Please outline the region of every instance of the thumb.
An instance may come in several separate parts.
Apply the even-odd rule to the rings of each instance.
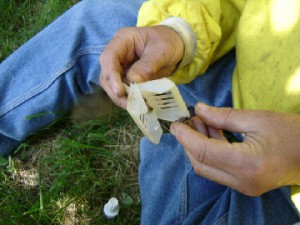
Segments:
[[[209,126],[216,129],[225,130],[232,132],[245,133],[251,131],[255,126],[257,118],[255,111],[245,110],[239,110],[231,108],[220,108],[208,106],[202,103],[197,103],[195,107],[195,112],[197,116],[199,116],[204,123]]]
[[[169,76],[174,72],[178,63],[175,59],[174,55],[167,50],[163,45],[154,43],[155,44],[151,43],[146,46],[143,52],[138,60],[133,63],[127,71],[126,78],[130,81],[140,82],[152,80],[164,77]]]
[[[184,44],[179,34],[173,30],[168,27],[164,26],[154,26],[142,28],[141,32],[143,41],[140,43],[138,42],[139,38],[136,38],[135,47],[136,60],[128,69],[126,75],[127,80],[139,82],[151,80],[169,76],[175,71],[178,64],[182,59],[184,52]]]
[[[154,78],[159,66],[157,61],[154,60],[153,57],[142,57],[142,58],[138,60],[131,66],[127,72],[126,78],[131,82],[133,82],[133,81],[138,83],[150,80],[151,79],[156,79]]]

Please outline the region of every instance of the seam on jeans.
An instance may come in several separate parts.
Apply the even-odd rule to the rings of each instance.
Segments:
[[[189,97],[193,98],[197,103],[199,101],[199,97],[197,97],[197,95],[190,91],[189,92],[189,88],[188,88],[184,85],[177,85],[180,86],[179,90],[182,89],[184,89],[182,90],[186,92],[185,93],[189,95]]]
[[[187,217],[188,209],[188,201],[187,203],[188,195],[188,185],[187,178],[188,180],[188,175],[192,169],[191,164],[186,154],[184,152],[185,160],[185,173],[183,179],[182,188],[180,188],[179,198],[178,217],[175,221],[176,224],[179,224],[181,220],[182,221]],[[182,151],[184,151],[183,149]]]
[[[286,196],[286,194],[284,192],[284,186],[283,188],[279,188],[279,190],[287,201],[288,201],[289,204],[298,216],[300,220],[300,213],[299,211],[293,202],[292,203],[291,197]],[[291,194],[288,195],[291,196]]]
[[[186,202],[187,196],[187,174],[185,174],[183,180],[184,178],[182,188],[180,188],[179,201],[179,208],[178,210],[179,218],[185,218],[187,213],[187,200]]]
[[[185,156],[185,164],[186,172],[187,174],[191,172],[192,168],[191,162],[186,154],[184,152]]]
[[[184,188],[180,188],[179,200],[178,215],[175,221],[174,220],[174,224],[182,224],[182,222],[186,219],[187,215],[187,200],[188,196],[187,189],[188,189],[187,184],[187,178],[188,174],[185,174],[183,184],[182,183],[183,187]]]
[[[99,54],[102,52],[103,46],[104,45],[100,46],[96,46],[88,48],[85,48],[77,51],[75,55],[70,61],[63,65],[55,72],[54,71],[54,76],[50,76],[51,78],[46,80],[44,83],[40,84],[22,95],[22,97],[16,99],[9,102],[10,103],[4,106],[5,107],[0,108],[0,117],[6,114],[23,103],[27,100],[39,94],[50,86],[62,75],[70,69],[75,65],[79,58],[85,55]]]
[[[227,212],[221,216],[214,224],[215,225],[222,225],[227,224],[228,216],[228,212]]]

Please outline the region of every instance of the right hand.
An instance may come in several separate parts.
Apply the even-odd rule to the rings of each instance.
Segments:
[[[176,122],[172,124],[170,130],[182,145],[186,152],[196,173],[201,176],[234,189],[249,196],[258,196],[266,192],[283,186],[300,184],[300,149],[299,145],[300,127],[300,115],[261,110],[240,110],[229,108],[217,108],[198,103],[195,108],[196,117],[187,125],[182,123]],[[225,130],[244,134],[243,142],[229,143],[222,134],[221,130]]]
[[[184,45],[180,36],[173,30],[166,26],[154,26],[152,27],[130,27],[119,30],[105,48],[100,57],[101,70],[100,79],[100,84],[114,102],[117,105],[125,109],[128,101],[123,83],[136,82],[137,83],[160,78],[170,76],[176,69],[184,54]]]

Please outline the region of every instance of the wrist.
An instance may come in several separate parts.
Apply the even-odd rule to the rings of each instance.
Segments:
[[[196,37],[192,29],[189,24],[184,21],[184,19],[177,17],[170,17],[160,23],[159,25],[163,25],[168,27],[177,32],[181,38],[183,42],[184,46],[184,52],[181,60],[177,68],[177,70],[182,68],[189,64],[193,59],[194,58],[197,47],[197,42]]]

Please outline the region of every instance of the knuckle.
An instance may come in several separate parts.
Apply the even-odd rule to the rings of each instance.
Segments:
[[[102,72],[104,70],[108,70],[106,69],[111,67],[110,66],[114,63],[112,63],[115,59],[115,53],[111,52],[110,48],[106,47],[99,57],[99,61],[101,68]]]
[[[108,76],[104,74],[101,73],[100,75],[100,79],[99,79],[101,87],[105,89],[106,91],[108,87],[107,88],[108,84],[107,84],[110,80],[110,76]]]
[[[197,165],[193,165],[194,172],[198,175],[200,175],[200,176],[204,174],[204,172],[200,165],[198,163]]]
[[[104,64],[106,60],[106,55],[105,51],[103,51],[99,58],[99,61],[101,65],[105,65]]]
[[[119,29],[115,34],[115,36],[121,35],[121,37],[123,33],[126,33],[133,29],[132,27],[123,27]]]
[[[154,65],[151,64],[153,63],[146,62],[141,60],[141,61],[138,62],[138,66],[131,69],[135,72],[135,73],[143,75],[145,78],[148,77],[153,77],[155,74]]]
[[[113,38],[120,39],[124,39],[124,37],[126,38],[135,36],[134,34],[137,32],[135,31],[139,29],[135,27],[124,27],[120,29],[115,33]]]
[[[176,136],[177,140],[185,146],[186,145],[185,140],[186,142],[185,136],[180,128],[177,127],[176,132]],[[187,148],[189,147],[187,146],[186,146]]]
[[[222,108],[222,111],[221,109],[220,113],[219,117],[218,117],[220,121],[224,123],[229,120],[233,112],[233,108]]]
[[[124,27],[120,29],[115,32],[113,36],[113,39],[117,39],[123,37],[124,35],[125,32],[126,34],[127,27]]]
[[[205,164],[206,158],[207,149],[207,145],[205,144],[201,145],[203,146],[198,146],[200,147],[197,155],[196,158],[199,163]]]

